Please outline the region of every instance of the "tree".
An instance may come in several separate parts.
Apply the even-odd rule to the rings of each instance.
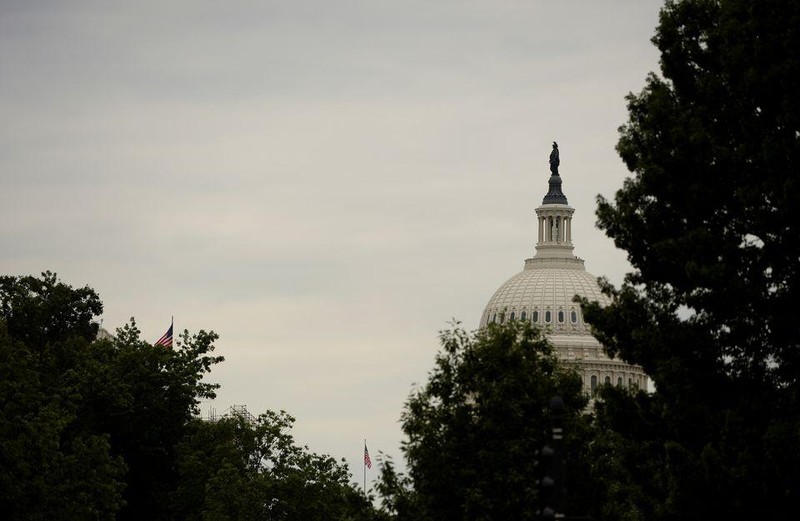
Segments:
[[[98,328],[90,319],[103,308],[97,296],[89,287],[75,290],[57,281],[56,276],[48,272],[40,279],[33,277],[0,277],[0,509],[8,519],[44,520],[49,519],[112,519],[122,506],[123,476],[126,468],[123,460],[111,454],[109,434],[92,430],[74,429],[81,400],[82,377],[92,355],[91,342]]]
[[[89,342],[96,338],[99,327],[93,318],[102,314],[103,306],[96,292],[88,286],[76,289],[59,281],[55,273],[47,271],[43,273],[41,279],[31,276],[18,277],[8,276],[0,276],[0,313],[11,336],[26,345],[43,347],[47,345],[65,341],[72,338],[81,338]]]
[[[8,519],[167,519],[169,494],[177,485],[176,445],[185,437],[200,398],[212,397],[216,385],[202,382],[203,376],[223,358],[210,356],[216,334],[202,331],[192,337],[186,331],[175,351],[156,347],[140,340],[134,321],[118,331],[115,339],[94,341],[99,327],[92,319],[103,310],[98,295],[89,288],[74,289],[58,280],[55,274],[47,272],[41,277],[0,277],[0,499],[0,509]]]
[[[125,461],[127,468],[125,477],[124,506],[116,519],[169,519],[171,494],[179,485],[177,447],[188,434],[194,418],[199,414],[198,405],[201,399],[213,399],[218,384],[204,383],[203,378],[222,357],[211,355],[217,335],[203,330],[191,336],[187,330],[182,333],[175,349],[167,349],[142,341],[135,321],[131,319],[130,323],[119,329],[114,340],[97,341],[93,344],[95,357],[84,381],[83,399],[75,427],[109,434],[111,452]]]
[[[286,413],[268,411],[255,418],[234,414],[214,422],[194,420],[190,434],[181,442],[179,464],[180,484],[173,497],[174,518],[188,520],[309,520],[373,521],[379,518],[367,497],[348,482],[350,475],[345,464],[328,456],[311,453],[307,447],[296,446],[289,430],[295,419]]]
[[[632,174],[611,202],[599,197],[598,224],[626,252],[634,269],[620,288],[605,287],[615,302],[605,309],[585,303],[585,315],[610,353],[642,366],[654,381],[656,392],[649,396],[609,396],[606,405],[598,409],[598,420],[618,437],[609,450],[625,462],[626,482],[637,484],[639,501],[631,511],[643,512],[642,519],[752,518],[794,519],[800,483],[800,324],[794,315],[800,307],[800,125],[800,4],[793,1],[689,0],[665,3],[654,40],[661,53],[661,76],[650,74],[643,92],[628,97],[629,122],[622,128],[617,150]],[[654,465],[636,465],[643,453]]]
[[[378,491],[383,497],[383,508],[400,520],[454,519],[471,520],[506,519],[535,519],[537,507],[537,482],[536,453],[545,444],[549,415],[549,399],[555,395],[561,395],[569,408],[566,431],[575,446],[585,430],[585,418],[578,414],[586,405],[578,373],[559,364],[548,343],[528,322],[512,321],[502,326],[494,324],[471,335],[457,327],[441,333],[441,348],[426,385],[411,393],[400,418],[406,438],[401,447],[409,468],[407,476],[398,474],[391,460],[382,460]],[[569,476],[577,483],[585,473],[575,472]],[[579,452],[569,455],[575,465],[580,464]]]
[[[212,355],[217,334],[201,330],[192,336],[185,330],[173,350],[143,342],[134,319],[118,330],[112,339],[95,340],[99,326],[92,319],[103,310],[98,295],[89,288],[75,289],[59,281],[55,274],[47,272],[41,277],[0,277],[0,506],[5,520],[97,519],[120,520],[294,520],[375,521],[381,518],[368,498],[347,482],[350,476],[344,463],[297,446],[288,431],[295,419],[285,413],[268,412],[253,420],[237,416],[210,423],[198,419],[199,400],[213,397],[218,385],[202,380],[223,357]]]

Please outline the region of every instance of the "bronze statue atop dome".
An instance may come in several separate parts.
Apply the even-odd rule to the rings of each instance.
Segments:
[[[561,188],[562,182],[558,170],[560,162],[558,144],[554,141],[552,146],[553,146],[549,159],[551,175],[548,182],[548,191],[543,200],[543,204],[560,204],[567,205],[568,201]]]
[[[559,174],[558,169],[560,162],[558,146],[554,140],[553,144],[553,148],[549,157],[550,169],[552,175],[558,176]]]

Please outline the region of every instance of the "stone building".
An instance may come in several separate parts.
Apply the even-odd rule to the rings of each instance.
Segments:
[[[562,181],[551,154],[551,172],[548,191],[539,207],[535,209],[537,220],[537,239],[535,256],[525,260],[524,269],[503,283],[490,299],[481,317],[480,328],[490,323],[502,323],[509,320],[528,320],[543,329],[561,360],[576,367],[582,375],[584,389],[592,393],[599,385],[608,384],[647,389],[647,378],[641,368],[607,356],[602,346],[591,334],[589,325],[584,322],[579,304],[572,301],[575,294],[606,305],[611,300],[601,293],[596,277],[586,271],[583,260],[573,255],[572,224],[574,208],[570,207],[561,187]],[[554,143],[555,162],[559,161],[557,147]]]

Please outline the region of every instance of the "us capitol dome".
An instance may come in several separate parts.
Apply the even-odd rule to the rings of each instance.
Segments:
[[[558,171],[559,161],[558,144],[554,143],[550,158],[551,172],[548,191],[539,207],[535,209],[537,217],[537,239],[535,256],[525,260],[524,269],[503,283],[487,303],[480,321],[481,329],[490,323],[502,323],[508,320],[528,320],[543,330],[562,362],[575,367],[582,376],[584,390],[593,394],[601,384],[647,389],[647,378],[641,367],[630,365],[620,360],[608,357],[602,345],[592,336],[589,325],[584,322],[579,304],[572,301],[575,294],[607,306],[611,300],[601,292],[596,277],[585,270],[584,260],[573,255],[572,231],[571,227],[574,208],[570,207],[561,187],[562,181]]]

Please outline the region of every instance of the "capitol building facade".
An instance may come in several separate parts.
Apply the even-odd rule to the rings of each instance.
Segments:
[[[524,269],[503,283],[490,299],[484,310],[480,322],[481,329],[490,323],[501,323],[511,320],[528,320],[543,330],[561,361],[575,368],[582,376],[584,390],[593,394],[600,385],[607,384],[632,388],[647,389],[647,377],[641,367],[608,357],[603,347],[591,334],[590,326],[584,322],[579,304],[573,301],[575,294],[606,306],[611,300],[601,292],[596,277],[586,271],[583,260],[573,255],[572,228],[573,211],[561,189],[562,180],[558,172],[558,149],[554,143],[555,164],[551,154],[551,173],[548,190],[541,205],[536,209],[538,238],[534,257],[525,260]]]

